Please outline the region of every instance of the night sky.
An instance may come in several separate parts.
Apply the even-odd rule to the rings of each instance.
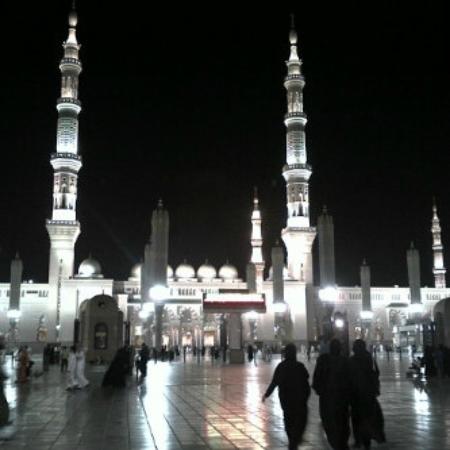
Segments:
[[[432,286],[431,219],[432,195],[436,195],[447,257],[450,253],[449,166],[450,137],[448,72],[444,68],[449,57],[447,15],[432,2],[422,4],[421,9],[408,10],[403,2],[339,2],[339,9],[324,4],[317,10],[298,0],[293,9],[261,6],[249,12],[226,2],[210,10],[194,7],[157,9],[155,3],[80,1],[78,35],[84,69],[80,78],[80,99],[84,107],[80,117],[80,150],[84,164],[79,177],[78,217],[83,228],[76,247],[76,265],[91,252],[102,264],[104,276],[125,279],[133,263],[139,261],[150,232],[150,214],[161,196],[170,213],[170,262],[174,267],[185,258],[197,268],[207,257],[217,268],[228,259],[237,266],[242,277],[250,254],[249,241],[253,186],[258,185],[263,219],[264,252],[266,259],[285,222],[285,184],[280,172],[285,160],[285,91],[283,85],[288,54],[289,11],[295,11],[306,85],[304,99],[308,122],[306,130],[308,160],[314,166],[310,186],[313,226],[324,203],[334,217],[338,285],[359,284],[359,266],[364,256],[371,266],[374,285],[407,284],[406,250],[412,240],[420,250],[423,284]],[[0,280],[9,281],[9,263],[17,248],[24,260],[25,278],[46,281],[49,243],[44,223],[51,213],[52,170],[48,160],[55,147],[57,113],[54,105],[59,94],[61,45],[67,34],[67,14],[70,1],[57,0],[42,2],[4,2],[3,9],[0,133],[2,164],[0,183]]]

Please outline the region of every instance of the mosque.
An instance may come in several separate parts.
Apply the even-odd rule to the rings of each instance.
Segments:
[[[317,340],[331,327],[348,329],[349,338],[364,337],[372,341],[405,346],[416,341],[435,319],[435,305],[450,294],[446,284],[440,224],[435,204],[432,217],[434,287],[421,287],[418,251],[412,247],[407,252],[409,287],[377,287],[370,284],[370,267],[363,262],[361,269],[361,286],[347,287],[337,286],[335,278],[334,233],[332,216],[324,209],[315,226],[310,223],[309,184],[312,168],[307,159],[305,132],[307,117],[303,109],[303,90],[305,83],[297,46],[297,34],[293,25],[289,35],[290,50],[284,86],[287,94],[287,110],[284,121],[286,129],[286,163],[281,171],[286,183],[287,221],[281,235],[284,246],[278,245],[271,249],[272,267],[267,267],[262,251],[263,243],[261,230],[264,225],[255,190],[253,211],[249,211],[250,244],[252,249],[245,276],[241,276],[230,262],[217,269],[207,262],[195,269],[187,261],[174,268],[169,265],[170,255],[168,247],[169,214],[161,201],[152,214],[152,233],[144,250],[144,263],[132,266],[128,280],[104,279],[100,263],[90,256],[74,270],[75,245],[80,232],[80,223],[77,219],[77,194],[78,174],[82,167],[82,158],[78,151],[78,116],[83,108],[79,98],[79,78],[82,68],[76,31],[78,14],[73,10],[69,13],[68,36],[63,45],[64,51],[59,67],[61,72],[61,94],[57,101],[57,128],[56,151],[49,156],[54,173],[53,182],[52,215],[46,222],[50,243],[48,284],[22,281],[22,262],[17,254],[11,265],[11,279],[0,284],[0,332],[8,341],[36,346],[48,342],[69,343],[73,341],[77,320],[81,319],[88,300],[99,295],[112,299],[122,313],[124,334],[131,343],[147,342],[151,345],[179,345],[202,346],[223,345],[232,326],[239,330],[238,345],[250,342],[277,344],[287,340],[303,343]],[[319,249],[320,283],[313,283],[312,247],[317,235]],[[109,331],[100,327],[97,331],[99,339]],[[217,302],[221,307],[210,307]]]

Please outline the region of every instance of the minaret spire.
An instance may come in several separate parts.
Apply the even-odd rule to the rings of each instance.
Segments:
[[[441,239],[441,230],[439,218],[437,214],[437,208],[435,199],[433,196],[433,212],[432,225],[431,229],[433,241],[432,247],[433,251],[433,271],[435,283],[436,288],[446,288],[446,277],[445,279],[446,270],[444,266],[443,255],[443,247]]]
[[[258,292],[262,287],[264,267],[264,261],[262,253],[262,244],[263,244],[261,227],[262,221],[261,217],[261,213],[259,209],[259,203],[257,187],[254,187],[254,197],[253,202],[254,206],[251,218],[252,225],[251,242],[252,249],[251,258],[251,263],[255,264],[256,274],[256,283]]]
[[[58,114],[57,125],[56,152],[51,154],[50,161],[54,171],[52,217],[46,224],[50,239],[49,281],[50,288],[49,304],[52,309],[57,301],[57,291],[56,287],[60,279],[69,278],[73,275],[74,257],[74,246],[80,232],[80,226],[76,216],[76,208],[78,173],[82,165],[81,158],[78,153],[78,116],[81,111],[81,103],[78,98],[78,81],[82,68],[79,58],[80,45],[77,40],[76,29],[78,19],[74,1],[68,16],[68,36],[63,45],[63,56],[59,65],[61,73],[61,85],[60,96],[57,100],[56,107]]]
[[[282,234],[288,254],[288,266],[290,277],[299,280],[302,264],[306,274],[305,281],[308,283],[312,282],[312,268],[311,247],[315,237],[315,229],[310,226],[309,197],[309,179],[312,173],[311,167],[307,162],[305,139],[305,127],[307,119],[303,109],[303,90],[305,83],[301,70],[302,62],[298,55],[298,39],[293,16],[291,16],[291,27],[289,35],[290,49],[290,55],[287,63],[287,74],[284,84],[287,94],[287,112],[285,116],[286,136],[286,164],[283,168],[283,173],[287,186],[287,225]]]

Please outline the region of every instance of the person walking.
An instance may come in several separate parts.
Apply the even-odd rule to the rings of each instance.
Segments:
[[[30,362],[29,355],[26,347],[22,346],[19,350],[18,357],[19,364],[18,373],[18,382],[20,383],[24,383],[28,381],[29,366]]]
[[[9,418],[10,414],[10,410],[9,405],[4,392],[4,384],[8,377],[5,372],[3,366],[4,362],[3,359],[0,362],[0,427],[11,424]],[[3,341],[0,341],[0,351],[3,351],[5,347]]]
[[[247,356],[248,362],[250,362],[252,361],[254,356],[254,352],[253,345],[249,344],[248,343],[247,350]]]
[[[301,441],[307,422],[307,403],[310,393],[310,387],[308,381],[309,375],[305,367],[301,362],[297,361],[297,349],[295,345],[291,343],[285,346],[285,358],[276,368],[271,382],[262,398],[262,403],[271,395],[277,386],[280,403],[283,411],[285,429],[289,442],[288,446],[289,450],[296,450]]]
[[[350,392],[349,375],[349,363],[347,358],[341,355],[341,342],[334,338],[330,343],[330,353],[319,356],[314,373],[312,386],[319,397],[319,410],[322,424],[326,433],[329,444],[335,450],[349,450],[348,441],[350,433],[349,418],[349,396]]]
[[[88,386],[90,382],[86,379],[85,374],[85,355],[84,350],[81,348],[77,350],[76,355],[76,379],[78,383],[78,387],[82,389],[83,388]]]
[[[66,346],[63,346],[61,349],[61,356],[60,369],[62,373],[66,372],[68,367],[68,360],[69,354],[68,350]]]
[[[129,353],[127,347],[123,347],[118,349],[110,365],[103,378],[102,387],[112,386],[113,387],[126,387],[126,377],[129,372],[130,361],[129,363]]]
[[[67,390],[72,390],[78,388],[77,373],[77,365],[76,346],[74,345],[70,347],[68,359],[67,378]]]
[[[351,386],[350,399],[353,430],[355,441],[355,448],[359,448],[370,449],[372,439],[379,443],[386,442],[384,430],[384,421],[382,411],[377,399],[380,394],[379,371],[376,363],[373,359],[371,355],[366,349],[366,345],[363,340],[359,339],[354,341],[353,350],[354,354],[350,357],[349,364],[349,377]]]
[[[150,358],[150,352],[148,347],[144,342],[141,347],[141,349],[139,355],[139,370],[141,374],[141,379],[146,377],[147,375],[147,363]]]

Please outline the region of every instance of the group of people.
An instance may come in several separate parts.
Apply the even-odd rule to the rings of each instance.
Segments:
[[[379,443],[385,442],[383,414],[377,398],[380,394],[379,371],[376,363],[363,340],[359,339],[354,342],[352,357],[342,355],[341,342],[334,338],[330,343],[328,353],[324,353],[318,358],[313,376],[312,387],[319,397],[319,410],[322,423],[330,446],[335,450],[349,450],[350,421],[352,425],[355,448],[370,449],[372,439]],[[289,449],[297,449],[301,441],[307,422],[307,403],[311,391],[308,372],[303,364],[297,360],[297,350],[294,344],[289,344],[285,347],[284,359],[276,368],[273,378],[262,399],[263,403],[278,386],[280,402],[283,410],[285,427],[289,443]]]

